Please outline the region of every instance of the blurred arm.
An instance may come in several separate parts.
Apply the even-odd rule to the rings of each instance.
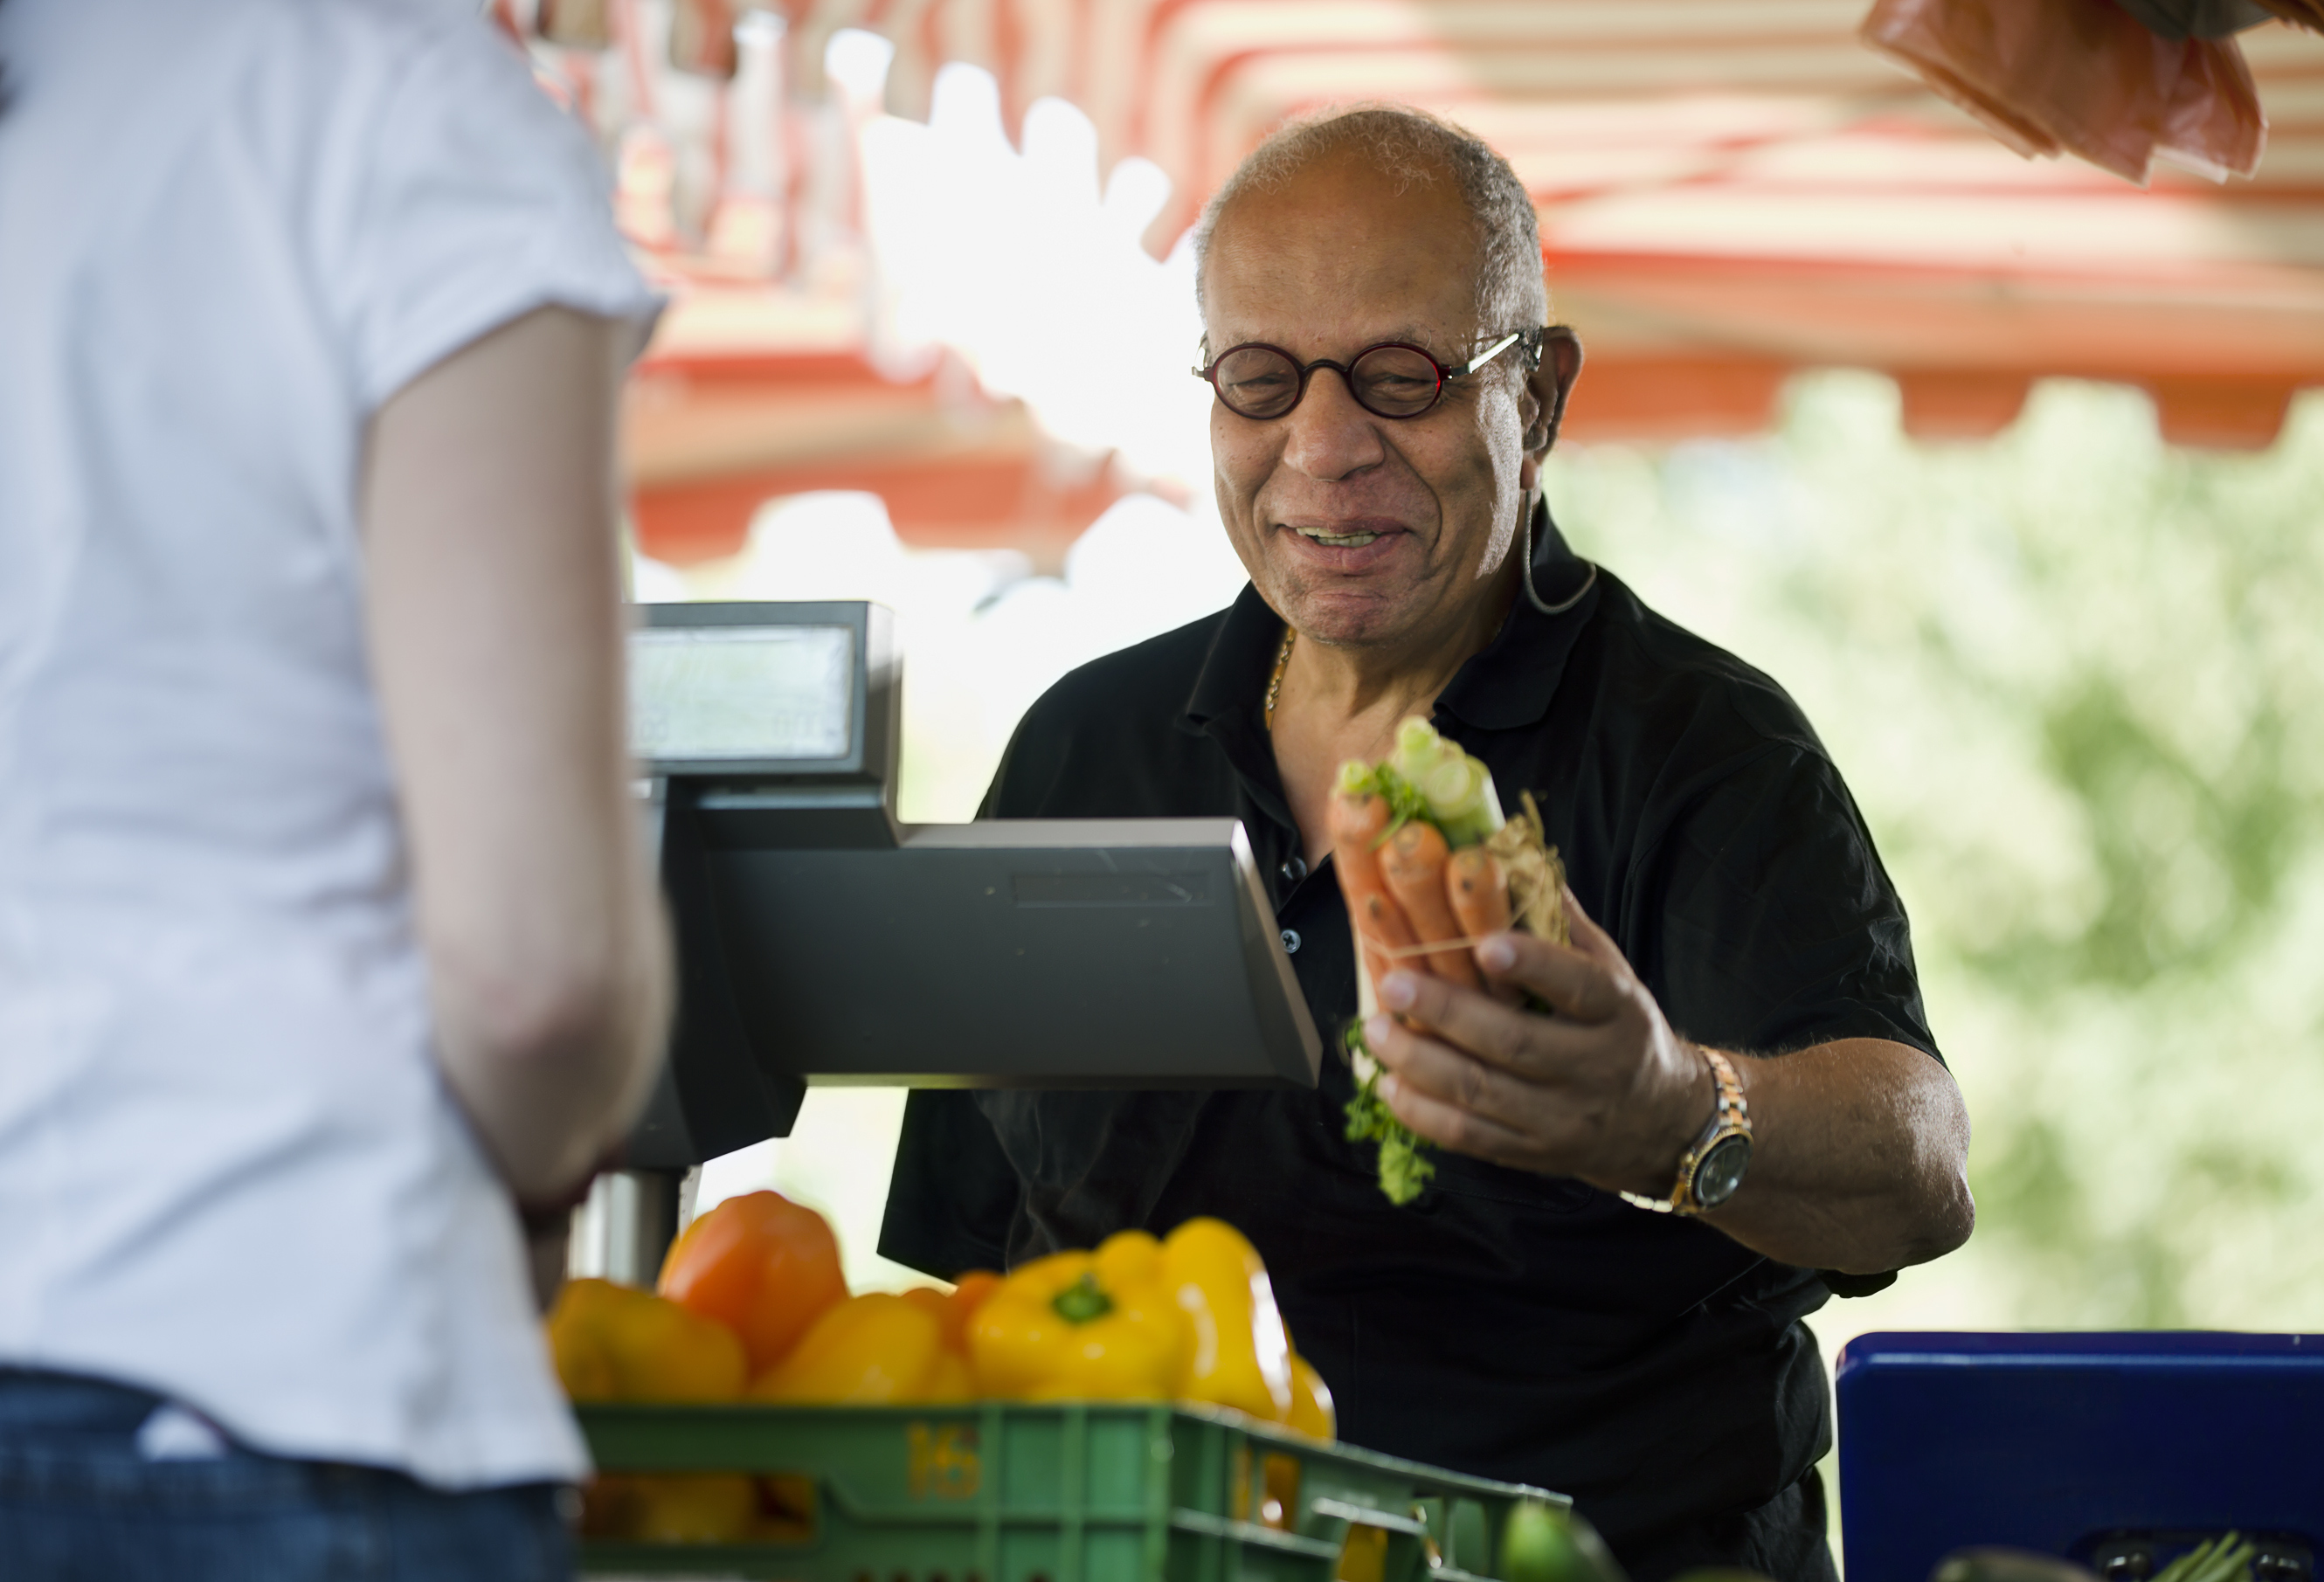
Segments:
[[[420,934],[430,969],[438,1062],[500,1171],[520,1200],[545,1200],[572,1186],[627,1126],[661,1051],[670,990],[666,926],[641,851],[626,753],[615,476],[615,404],[631,327],[553,308],[536,311],[461,349],[397,392],[373,419],[362,495],[372,659],[411,852]]]

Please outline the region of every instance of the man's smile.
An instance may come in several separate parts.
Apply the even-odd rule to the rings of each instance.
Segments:
[[[1401,546],[1413,536],[1410,529],[1389,517],[1356,517],[1351,519],[1278,522],[1276,528],[1293,542],[1293,558],[1328,571],[1347,574],[1365,572],[1397,556]]]

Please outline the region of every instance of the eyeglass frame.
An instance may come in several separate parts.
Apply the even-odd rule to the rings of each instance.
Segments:
[[[1523,343],[1529,370],[1540,366],[1543,348],[1553,326],[1511,332],[1458,368],[1448,368],[1424,347],[1406,342],[1384,342],[1364,346],[1345,363],[1322,358],[1303,364],[1289,351],[1270,343],[1241,342],[1213,357],[1208,365],[1189,371],[1212,387],[1215,397],[1229,411],[1251,422],[1271,422],[1288,417],[1304,400],[1313,373],[1325,367],[1340,373],[1352,400],[1365,411],[1386,420],[1402,421],[1426,416],[1440,406],[1450,382],[1478,372],[1513,345]],[[1436,386],[1426,406],[1407,413],[1381,413],[1364,401],[1352,379],[1352,367],[1375,352],[1392,349],[1415,352],[1436,373]],[[1227,358],[1242,350],[1266,350],[1279,356],[1297,372],[1300,384],[1292,402],[1280,412],[1263,418],[1240,411],[1218,387],[1216,371]]]

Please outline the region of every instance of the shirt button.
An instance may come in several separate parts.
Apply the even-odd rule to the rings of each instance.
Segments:
[[[1296,930],[1286,929],[1281,930],[1281,940],[1286,953],[1296,953],[1301,947],[1301,936]]]
[[[1286,883],[1295,885],[1304,880],[1308,872],[1308,868],[1302,857],[1295,855],[1284,862],[1279,869],[1280,875]]]

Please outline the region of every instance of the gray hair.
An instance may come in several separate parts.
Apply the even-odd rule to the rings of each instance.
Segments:
[[[1193,235],[1198,307],[1204,306],[1204,270],[1219,217],[1248,192],[1277,192],[1307,168],[1331,156],[1352,151],[1395,183],[1398,193],[1451,176],[1475,225],[1479,259],[1476,284],[1478,328],[1480,335],[1534,328],[1547,324],[1549,310],[1536,216],[1529,195],[1506,160],[1481,139],[1449,121],[1409,106],[1379,102],[1327,108],[1295,117],[1268,137],[1209,198]]]

